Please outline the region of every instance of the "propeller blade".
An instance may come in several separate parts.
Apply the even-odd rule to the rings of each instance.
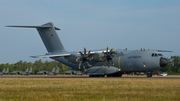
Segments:
[[[84,55],[81,51],[77,51],[80,53],[81,57],[77,58],[76,61],[80,60],[79,66],[79,70],[81,68],[81,64],[83,64],[83,67],[86,72],[86,69],[85,66],[86,68],[85,63],[90,67],[93,65],[91,65],[86,61],[92,60],[94,58],[92,56],[92,59],[89,57],[90,55],[91,50],[90,49],[87,55],[86,52],[86,48],[84,46]]]
[[[105,65],[108,63],[108,60],[106,60]]]
[[[83,67],[86,72],[85,66],[84,62],[83,64]]]
[[[108,64],[108,70],[110,68],[110,64]]]
[[[114,48],[112,48],[109,53],[110,55],[111,53],[113,49]]]
[[[79,64],[79,69],[81,69],[82,60]]]
[[[91,61],[95,56],[92,56],[89,60]]]
[[[108,47],[107,45],[106,51],[105,53],[102,49],[102,54],[103,52],[104,56],[103,60],[105,61],[105,65],[108,64],[108,70],[110,67],[110,63],[111,61],[113,66],[114,64],[114,63],[112,59],[113,57],[117,57],[116,56],[115,54],[111,54],[114,48],[110,49],[109,53],[108,51]],[[103,64],[103,66],[104,66],[104,65]]]
[[[90,49],[87,56],[89,56],[91,51]]]
[[[87,66],[91,67],[90,66],[90,64],[86,61]]]
[[[110,67],[110,62],[108,60],[108,70]]]
[[[84,55],[86,55],[86,48],[84,46]]]
[[[76,60],[76,62],[80,60],[80,58],[79,56]]]
[[[81,54],[82,57],[83,53],[80,51],[77,52]]]
[[[116,57],[116,55],[114,54],[111,55],[114,57]]]
[[[103,55],[105,56],[104,50],[102,50]]]
[[[107,45],[106,52],[108,55],[108,47]]]
[[[113,59],[112,61],[111,59],[112,65],[114,65]]]

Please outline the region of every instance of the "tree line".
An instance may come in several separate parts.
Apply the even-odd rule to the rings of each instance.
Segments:
[[[170,74],[180,74],[180,56],[171,56],[171,58],[168,58],[168,63],[166,67],[165,67],[161,70],[159,71],[164,72],[168,72]]]
[[[20,60],[19,62],[12,64],[7,63],[5,64],[0,64],[0,72],[5,68],[9,68],[9,72],[11,72],[15,70],[24,71],[26,71],[27,68],[31,68],[32,66],[32,70],[33,74],[35,74],[40,71],[42,70],[51,71],[52,71],[52,70],[55,66],[56,68],[59,67],[59,72],[62,74],[64,74],[64,72],[72,68],[70,67],[65,65],[59,62],[55,61],[44,61],[44,62],[40,59],[41,60],[36,60],[34,63]]]
[[[15,70],[24,71],[28,68],[32,67],[33,74],[35,74],[40,71],[42,70],[53,71],[51,70],[55,67],[59,67],[59,71],[62,75],[63,74],[70,69],[72,69],[72,68],[61,63],[57,61],[44,61],[44,62],[41,60],[36,60],[33,64],[32,62],[28,62],[20,60],[19,62],[12,64],[7,63],[5,64],[0,64],[0,72],[5,68],[9,68],[9,72],[11,72]],[[171,58],[168,58],[168,62],[167,66],[163,68],[160,70],[158,71],[163,72],[167,72],[169,74],[180,74],[180,57],[178,56],[171,56]],[[156,72],[158,72],[157,70]]]

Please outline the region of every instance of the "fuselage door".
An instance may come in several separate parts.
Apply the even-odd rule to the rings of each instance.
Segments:
[[[133,67],[131,63],[128,64],[129,70],[133,70]]]

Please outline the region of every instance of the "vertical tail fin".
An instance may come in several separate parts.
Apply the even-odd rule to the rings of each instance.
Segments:
[[[59,72],[59,66],[56,70],[57,75]]]
[[[4,73],[5,71],[5,67],[2,72]]]
[[[55,66],[52,71],[53,72],[55,72]]]
[[[50,23],[47,23],[41,26],[6,26],[9,27],[17,27],[32,28],[36,28],[46,48],[49,53],[55,52],[59,51],[57,52],[65,52],[66,50],[64,48],[63,43],[62,45],[61,41],[58,36],[55,30],[61,30],[58,28],[54,27],[53,23],[52,22],[48,22]]]
[[[29,73],[32,73],[32,66],[29,71]]]
[[[44,28],[38,27],[37,29],[39,33],[39,35],[40,35],[43,42],[46,47],[46,48],[48,52],[52,52],[61,51],[61,52],[65,51],[64,47],[59,38],[55,30],[55,29],[59,29],[55,27],[54,27],[53,23],[49,22],[51,23],[48,23],[41,26],[50,26],[50,28]]]
[[[6,74],[10,73],[9,72],[9,68],[8,67],[5,73]]]
[[[29,68],[27,68],[25,72],[28,72]]]

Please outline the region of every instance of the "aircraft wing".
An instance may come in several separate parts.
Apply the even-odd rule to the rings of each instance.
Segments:
[[[68,56],[70,56],[70,54],[57,54],[53,55],[45,55],[33,56],[30,57],[34,58],[42,58],[55,57]]]
[[[24,74],[22,75],[28,74],[26,72],[22,72],[19,74]]]
[[[16,71],[11,72],[11,74],[17,74],[15,73],[21,74],[23,72],[19,71],[15,70]]]
[[[51,28],[53,26],[5,26],[8,27],[16,27],[29,28]],[[61,30],[59,28],[55,27],[53,28],[56,30]]]
[[[159,52],[172,52],[174,51],[162,50],[156,50]]]
[[[37,72],[37,74],[47,74],[51,71],[46,71],[42,70],[42,71]]]
[[[31,56],[29,57],[36,58],[44,58],[57,57],[68,56],[72,55],[68,53],[63,53],[61,54],[55,54],[41,55],[35,56]],[[96,51],[90,52],[90,55],[92,55],[96,53],[102,53],[102,51],[98,50],[100,51]],[[79,54],[81,53],[76,53]],[[88,55],[88,52],[87,53]]]

